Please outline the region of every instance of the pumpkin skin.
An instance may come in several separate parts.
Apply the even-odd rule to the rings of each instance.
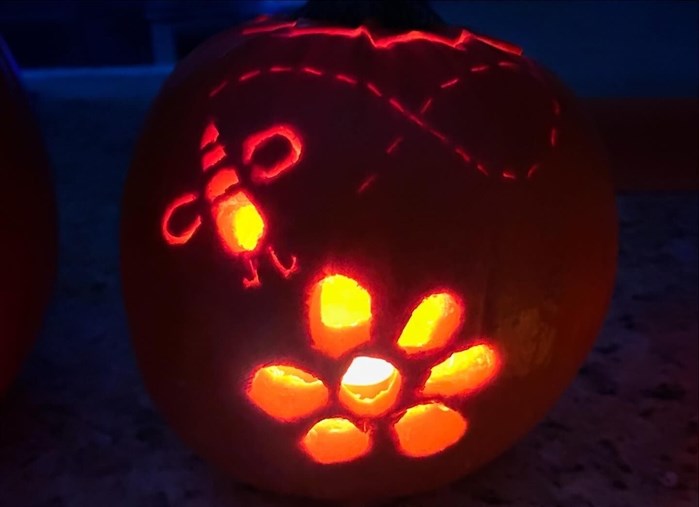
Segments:
[[[459,478],[499,455],[539,421],[572,379],[598,332],[611,294],[616,264],[616,214],[605,159],[595,138],[571,96],[553,77],[509,46],[454,28],[439,34],[401,34],[309,24],[260,22],[229,31],[204,44],[178,66],[156,99],[139,142],[126,185],[122,221],[122,269],[125,300],[139,365],[149,392],[174,428],[195,450],[239,480],[273,491],[327,499],[386,498],[431,489]],[[357,281],[371,296],[370,340],[330,353],[313,340],[314,291],[325,277],[339,274]],[[400,394],[388,413],[364,417],[349,410],[337,388],[357,355],[385,359],[400,371]],[[468,420],[467,432],[446,448],[423,458],[401,452],[396,425],[410,407],[423,402],[441,402]],[[407,355],[396,343],[413,310],[426,294],[454,294],[464,314],[449,343],[434,352]],[[453,353],[485,342],[497,358],[491,375],[466,394],[453,397],[420,392],[432,367]],[[270,416],[300,400],[269,407],[252,399],[258,370],[276,365],[297,367],[324,383],[328,392],[310,391],[303,399],[317,408],[304,417]],[[345,418],[370,437],[369,449],[354,459],[327,465],[310,456],[303,439],[315,422],[329,418]],[[252,254],[224,238],[217,198],[230,182],[223,200],[241,191],[260,212]],[[223,173],[223,185],[210,183]]]
[[[0,250],[0,393],[4,392],[17,373],[39,330],[46,304],[49,298],[55,275],[57,251],[57,226],[55,204],[47,154],[27,99],[16,75],[14,62],[2,39],[0,39],[0,141],[0,173],[3,181],[0,187],[0,232],[3,246]]]

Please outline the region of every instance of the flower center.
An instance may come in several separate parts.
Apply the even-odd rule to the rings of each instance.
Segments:
[[[379,358],[364,356],[354,358],[342,378],[339,395],[340,400],[349,410],[358,415],[369,417],[376,417],[385,413],[394,405],[400,392],[401,380],[400,372],[389,362]]]

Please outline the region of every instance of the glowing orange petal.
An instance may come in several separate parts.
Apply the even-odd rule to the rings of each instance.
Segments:
[[[346,418],[328,418],[318,422],[306,433],[301,442],[301,446],[308,455],[315,461],[322,464],[342,463],[352,461],[366,454],[371,447],[370,433],[362,431]]]
[[[375,417],[383,414],[389,410],[395,403],[399,394],[401,385],[401,376],[399,371],[390,363],[382,359],[363,356],[354,359],[342,379],[339,394],[340,401],[354,414],[365,417]]]
[[[309,320],[311,339],[315,348],[328,355],[335,358],[363,343],[370,339],[370,328],[372,316],[371,309],[371,297],[367,290],[362,287],[354,280],[343,275],[336,274],[328,276],[315,285],[311,294],[309,308]]]
[[[452,354],[444,361],[434,366],[422,390],[423,394],[427,396],[439,395],[446,396],[465,395],[481,388],[496,376],[499,366],[499,360],[497,352],[490,346],[486,344],[480,344]]]
[[[292,421],[306,416],[323,407],[327,404],[329,395],[328,390],[322,381],[305,371],[298,368],[286,365],[271,365],[257,369],[254,374],[247,389],[247,396],[253,403],[273,418],[283,421]]]
[[[215,212],[215,219],[219,235],[225,246],[234,254],[255,251],[265,231],[265,223],[263,218],[256,207],[244,192],[239,191],[216,205]]]
[[[436,293],[425,297],[413,311],[397,342],[398,346],[404,350],[409,355],[431,351],[443,347],[453,337],[454,333],[462,321],[464,312],[463,303],[449,293]]]
[[[400,452],[408,457],[424,457],[436,454],[444,450],[458,442],[466,432],[468,424],[465,418],[457,412],[440,403],[428,403],[414,406],[408,409],[395,424],[393,428]]]

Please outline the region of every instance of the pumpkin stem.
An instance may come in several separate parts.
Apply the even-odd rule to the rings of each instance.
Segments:
[[[430,31],[439,31],[445,24],[438,14],[431,8],[426,0],[370,0],[360,1],[338,0],[309,0],[304,6],[297,10],[296,17],[311,20],[315,20],[340,26],[356,27],[362,25],[390,30],[407,31],[411,30]]]

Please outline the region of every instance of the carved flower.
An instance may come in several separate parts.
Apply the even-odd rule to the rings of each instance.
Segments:
[[[436,291],[423,297],[413,310],[394,345],[402,362],[434,357],[433,367],[416,389],[407,389],[403,370],[377,354],[365,353],[352,358],[338,385],[329,386],[316,375],[297,365],[288,363],[256,366],[249,377],[246,393],[251,402],[268,415],[283,423],[305,420],[324,409],[341,407],[343,413],[314,420],[305,430],[299,441],[301,450],[314,461],[323,464],[347,462],[361,458],[371,451],[378,424],[388,424],[398,453],[410,457],[427,457],[441,452],[459,442],[468,431],[468,421],[458,410],[449,406],[451,400],[474,394],[492,381],[499,371],[500,356],[495,347],[486,340],[470,340],[465,343],[455,342],[456,335],[464,320],[466,309],[462,300],[450,291]],[[317,282],[310,293],[307,318],[311,344],[318,352],[336,360],[360,346],[366,352],[372,340],[372,299],[370,293],[355,280],[345,275],[333,274]],[[340,403],[330,402],[332,397]]]

